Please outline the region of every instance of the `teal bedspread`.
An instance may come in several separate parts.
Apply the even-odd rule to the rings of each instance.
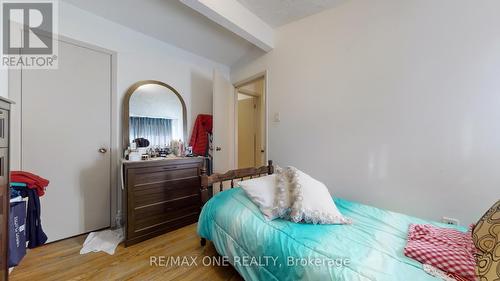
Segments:
[[[341,199],[334,199],[335,203],[343,215],[352,219],[353,225],[322,225],[298,224],[283,220],[268,221],[239,187],[218,194],[208,201],[201,213],[198,225],[198,232],[200,236],[212,241],[221,256],[227,256],[229,261],[239,272],[245,280],[340,280],[344,281],[367,280],[439,280],[423,272],[421,264],[403,255],[403,249],[406,243],[407,230],[410,223],[423,224],[427,223],[447,227],[445,225],[408,216]],[[458,229],[466,231],[463,227]]]

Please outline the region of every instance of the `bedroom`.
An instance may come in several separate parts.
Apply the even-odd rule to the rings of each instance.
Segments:
[[[498,207],[483,216],[500,198],[500,133],[499,117],[500,99],[500,33],[499,2],[494,0],[379,0],[273,1],[255,0],[147,0],[63,0],[46,2],[51,9],[19,5],[35,1],[2,1],[3,33],[0,93],[6,100],[2,107],[2,161],[1,280],[172,280],[331,280],[439,280],[418,258],[405,256],[412,224],[454,229],[475,243],[473,270],[484,280],[498,280],[499,264]],[[326,197],[329,210],[345,219],[323,224],[321,220],[293,222],[290,217],[299,180],[305,202],[319,208]],[[239,138],[239,93],[243,88],[261,98],[254,104],[259,133],[249,145],[248,136]],[[273,204],[281,187],[286,189],[284,219],[260,210],[254,202],[260,195]],[[38,219],[47,238],[32,242],[32,232],[9,226],[14,215],[27,223]],[[266,166],[258,170],[247,169],[216,176],[246,166],[238,163],[239,147],[250,146],[256,166]],[[36,193],[20,185],[29,175],[27,171],[50,181]],[[27,58],[33,53],[44,65],[6,65],[6,58]],[[138,129],[140,123],[168,129],[160,139]],[[465,231],[474,223],[473,232],[492,224],[481,244]],[[283,179],[286,184],[263,182],[252,192],[250,175],[265,179]],[[9,204],[5,199],[28,190],[33,197]],[[246,88],[258,79],[264,82],[259,94]],[[51,53],[37,53],[31,45],[51,46]],[[35,245],[9,243],[17,234]],[[440,264],[432,267],[448,274],[454,267]],[[29,212],[38,199],[40,216]],[[56,66],[43,63],[56,57]],[[276,257],[286,266],[273,266]],[[291,246],[294,239],[304,247]],[[105,242],[113,245],[103,253]]]

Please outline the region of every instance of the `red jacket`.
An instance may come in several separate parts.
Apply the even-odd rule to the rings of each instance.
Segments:
[[[38,195],[39,196],[43,196],[45,193],[45,187],[47,187],[49,183],[49,181],[48,180],[34,174],[28,172],[20,171],[11,171],[11,181],[13,182],[17,182],[26,183],[28,188],[33,189],[35,189]]]
[[[209,142],[208,138],[208,134],[212,134],[212,128],[213,122],[212,115],[201,114],[197,116],[193,129],[191,137],[189,144],[193,149],[193,153],[197,155],[206,156]]]

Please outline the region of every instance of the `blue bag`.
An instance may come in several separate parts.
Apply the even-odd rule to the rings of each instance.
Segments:
[[[8,260],[8,266],[10,267],[17,266],[22,259],[26,253],[26,234],[25,230],[26,226],[26,202],[24,201],[22,202],[18,202],[10,204],[9,223],[9,237]]]

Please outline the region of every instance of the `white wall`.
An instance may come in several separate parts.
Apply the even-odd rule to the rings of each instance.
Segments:
[[[187,109],[188,138],[191,133],[193,123],[198,114],[205,113],[212,114],[212,72],[214,68],[218,69],[224,76],[229,77],[229,68],[193,54],[100,17],[76,7],[63,1],[59,1],[59,33],[64,36],[103,48],[117,52],[117,103],[114,109],[114,119],[117,124],[115,131],[118,137],[115,144],[120,149],[112,152],[122,154],[121,144],[121,121],[123,97],[129,86],[140,80],[158,80],[168,84],[176,89],[184,99]],[[12,169],[19,169],[19,158],[20,152],[19,135],[13,135],[12,154]],[[16,100],[15,110],[20,107],[20,103]]]
[[[0,96],[7,98],[8,98],[8,71],[5,69],[0,69]]]
[[[276,49],[251,63],[242,62],[232,69],[232,81],[238,81],[268,68],[269,113],[271,117],[269,130],[270,158],[282,165],[295,165],[326,183],[334,195],[430,219],[439,219],[443,216],[457,217],[464,225],[477,220],[500,196],[500,28],[500,1],[490,0],[477,1],[471,0],[379,0],[375,1],[351,0],[336,8],[285,26],[277,30]],[[281,112],[281,123],[271,122],[275,112]]]

